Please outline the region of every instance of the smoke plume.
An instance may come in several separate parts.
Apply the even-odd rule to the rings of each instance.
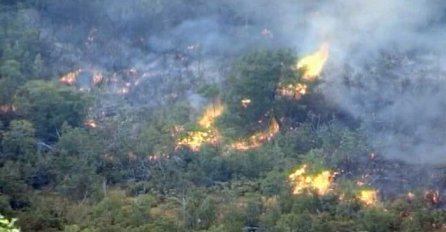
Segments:
[[[135,88],[137,95],[132,98],[132,104],[154,105],[144,101],[169,102],[160,98],[167,95],[182,98],[177,88],[171,88],[172,84],[190,88],[183,95],[190,95],[198,81],[217,81],[224,72],[227,60],[253,48],[294,48],[300,56],[315,50],[325,41],[330,42],[330,57],[319,90],[333,103],[360,120],[371,145],[378,151],[388,157],[412,162],[435,163],[446,161],[446,146],[443,141],[446,134],[446,95],[445,14],[446,2],[439,0],[323,0],[311,1],[285,0],[281,1],[251,0],[206,1],[202,0],[184,1],[179,0],[165,1],[134,0],[128,1],[92,1],[82,4],[67,0],[56,1],[41,11],[34,21],[38,22],[41,38],[53,47],[45,55],[53,58],[56,75],[81,66],[91,66],[118,73],[122,70],[136,67],[143,78]]]
[[[444,40],[444,9],[446,4],[439,1],[416,0],[412,1],[358,1],[330,1],[322,2],[308,19],[306,30],[308,34],[307,41],[328,40],[331,44],[330,64],[324,75],[325,82],[320,90],[329,99],[362,121],[362,125],[371,145],[388,158],[420,163],[440,163],[446,161],[446,146],[443,140],[446,134],[446,90]]]

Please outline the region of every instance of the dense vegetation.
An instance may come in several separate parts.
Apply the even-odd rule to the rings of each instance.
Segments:
[[[78,86],[68,86],[58,81],[61,75],[72,71],[84,63],[103,67],[105,76],[132,76],[122,71],[134,66],[115,43],[129,40],[133,51],[152,53],[152,48],[139,41],[150,33],[175,27],[183,21],[200,16],[210,10],[204,7],[191,8],[183,1],[138,0],[126,6],[141,13],[134,17],[126,16],[123,9],[119,22],[91,10],[100,5],[100,1],[2,1],[0,5],[0,124],[0,212],[7,220],[0,218],[0,231],[13,231],[16,226],[23,231],[64,231],[68,232],[109,231],[375,231],[445,231],[446,214],[436,202],[424,194],[424,189],[413,188],[414,197],[406,195],[408,189],[385,196],[385,188],[378,203],[371,205],[364,204],[358,197],[359,188],[356,183],[361,176],[375,170],[378,164],[388,165],[387,161],[369,159],[373,149],[364,138],[361,123],[327,101],[317,89],[318,82],[309,84],[309,93],[297,100],[277,96],[277,83],[302,79],[302,71],[295,68],[296,57],[291,49],[277,49],[261,43],[254,49],[224,55],[231,58],[221,61],[224,67],[222,80],[213,80],[204,72],[177,80],[175,74],[166,74],[159,85],[149,80],[133,90],[139,95],[110,96],[110,84],[106,83],[84,91]],[[225,106],[225,111],[215,124],[221,133],[221,143],[203,145],[197,152],[185,146],[176,146],[177,139],[173,130],[180,125],[185,130],[196,130],[196,121],[207,104],[217,104],[217,100]],[[303,164],[308,164],[314,174],[326,169],[339,172],[331,192],[322,195],[310,188],[301,194],[294,194],[288,176]],[[227,144],[265,129],[273,118],[279,122],[280,132],[260,147],[246,151],[228,149]],[[158,104],[141,104],[152,84],[163,91],[148,98]],[[240,12],[225,12],[234,25],[246,23]],[[182,60],[186,53],[165,50],[156,55]],[[42,25],[52,19],[63,32],[55,30],[49,37]],[[70,53],[81,53],[82,63],[67,59]],[[199,95],[200,103],[198,107],[188,96],[191,91]],[[95,26],[99,32],[94,43],[89,39]],[[95,117],[98,126],[86,126],[85,121]],[[240,101],[247,98],[252,102],[248,107],[240,106]],[[203,57],[191,55],[188,59],[201,61]],[[42,15],[39,23],[34,21],[35,14]],[[112,37],[116,39],[106,45],[101,43]],[[14,225],[9,223],[11,218],[18,218]],[[196,4],[207,5],[197,0]]]

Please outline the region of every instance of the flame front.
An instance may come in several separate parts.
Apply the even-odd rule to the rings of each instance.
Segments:
[[[304,69],[304,73],[303,78],[306,80],[313,80],[319,76],[328,58],[329,54],[329,44],[326,42],[321,45],[321,46],[318,51],[305,57],[298,61],[297,66],[298,69]]]
[[[230,148],[241,151],[245,151],[255,149],[261,146],[266,142],[271,140],[280,130],[280,128],[279,124],[275,118],[273,118],[270,125],[267,130],[259,132],[256,133],[252,135],[247,139],[243,139],[230,145]]]
[[[311,175],[306,174],[307,172],[307,165],[303,165],[303,166],[290,175],[289,174],[289,179],[293,186],[293,194],[297,195],[303,193],[307,189],[311,189],[316,191],[320,195],[324,195],[331,190],[331,185],[333,178],[333,174],[329,171],[323,171],[319,174]]]
[[[220,104],[214,104],[206,109],[202,117],[199,119],[198,124],[202,127],[207,129],[213,127],[213,125],[218,117],[221,116],[224,110],[224,107]]]
[[[376,204],[378,201],[378,192],[375,190],[363,190],[359,192],[358,199],[365,204],[370,206],[371,205],[376,205]]]
[[[202,145],[207,143],[212,144],[217,144],[220,140],[220,134],[214,126],[215,120],[220,116],[221,116],[224,111],[224,107],[220,104],[214,104],[207,108],[204,112],[202,117],[198,120],[198,124],[204,131],[193,131],[187,132],[185,137],[181,139],[177,140],[177,148],[181,146],[185,146],[189,147],[192,151],[198,151]]]

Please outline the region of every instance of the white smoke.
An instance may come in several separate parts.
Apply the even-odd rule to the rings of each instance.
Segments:
[[[417,0],[407,1],[400,0],[388,1],[383,0],[369,1],[340,0],[322,2],[315,10],[308,14],[307,22],[305,30],[307,34],[302,50],[328,40],[331,45],[330,63],[325,71],[324,82],[320,89],[329,99],[361,120],[371,145],[387,157],[411,162],[424,163],[446,162],[446,146],[443,140],[446,135],[446,96],[445,47],[443,27],[445,26],[443,11],[446,4],[438,1]]]

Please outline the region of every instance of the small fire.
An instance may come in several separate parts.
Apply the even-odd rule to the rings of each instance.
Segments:
[[[280,84],[278,90],[277,88],[277,93],[282,96],[290,98],[294,100],[298,100],[302,98],[301,97],[307,93],[308,86],[304,84],[298,83],[296,84],[290,84],[286,86],[280,86]]]
[[[366,205],[371,206],[376,205],[376,204],[378,201],[378,192],[375,190],[361,190],[358,195],[358,199]]]
[[[192,151],[198,151],[202,145],[207,143],[210,144],[217,144],[220,140],[220,134],[214,126],[215,121],[224,111],[223,105],[219,104],[214,104],[207,108],[204,112],[202,117],[198,121],[198,125],[203,129],[201,130],[187,132],[185,137],[177,141],[177,148],[181,146],[185,146],[189,147]]]
[[[251,99],[248,99],[246,98],[241,100],[241,104],[243,107],[244,108],[250,107],[249,106],[251,103]]]
[[[92,85],[96,85],[101,84],[104,78],[101,72],[100,72],[96,70],[87,70],[79,69],[74,71],[73,71],[66,74],[59,79],[59,82],[63,84],[65,84],[69,86],[72,86],[76,84],[76,80],[78,77],[83,71],[90,72],[92,76],[91,79],[91,83]]]
[[[319,76],[328,58],[329,54],[329,44],[326,42],[321,45],[321,46],[318,51],[307,56],[298,61],[297,66],[298,69],[304,69],[304,73],[303,78],[306,80],[313,80]]]
[[[71,86],[75,84],[76,79],[78,75],[78,74],[82,72],[82,69],[79,69],[68,73],[65,75],[61,77],[59,81],[64,84]]]
[[[89,119],[84,122],[84,126],[88,128],[96,128],[97,126],[96,122],[94,121],[96,120],[90,119]]]
[[[154,155],[150,155],[145,158],[149,161],[167,160],[170,159],[170,156],[165,154],[152,154]]]
[[[199,151],[202,145],[207,143],[210,144],[217,144],[219,140],[220,137],[217,131],[214,131],[210,130],[208,131],[197,131],[187,132],[187,136],[181,140],[177,141],[177,147],[184,146],[188,146],[191,150],[195,151]]]
[[[248,138],[234,143],[230,145],[230,148],[240,151],[245,151],[255,149],[261,146],[266,142],[271,140],[280,130],[280,128],[279,124],[275,118],[273,118],[269,127],[266,131],[257,132]]]
[[[130,92],[130,88],[126,86],[123,87],[119,88],[121,89],[118,89],[117,93],[120,95],[126,95]]]
[[[320,195],[324,195],[331,190],[331,184],[333,180],[335,174],[328,171],[323,171],[319,174],[311,175],[307,174],[307,167],[306,163],[305,165],[298,169],[288,177],[293,186],[293,194],[297,195],[302,194],[305,190],[310,189],[314,190]]]

